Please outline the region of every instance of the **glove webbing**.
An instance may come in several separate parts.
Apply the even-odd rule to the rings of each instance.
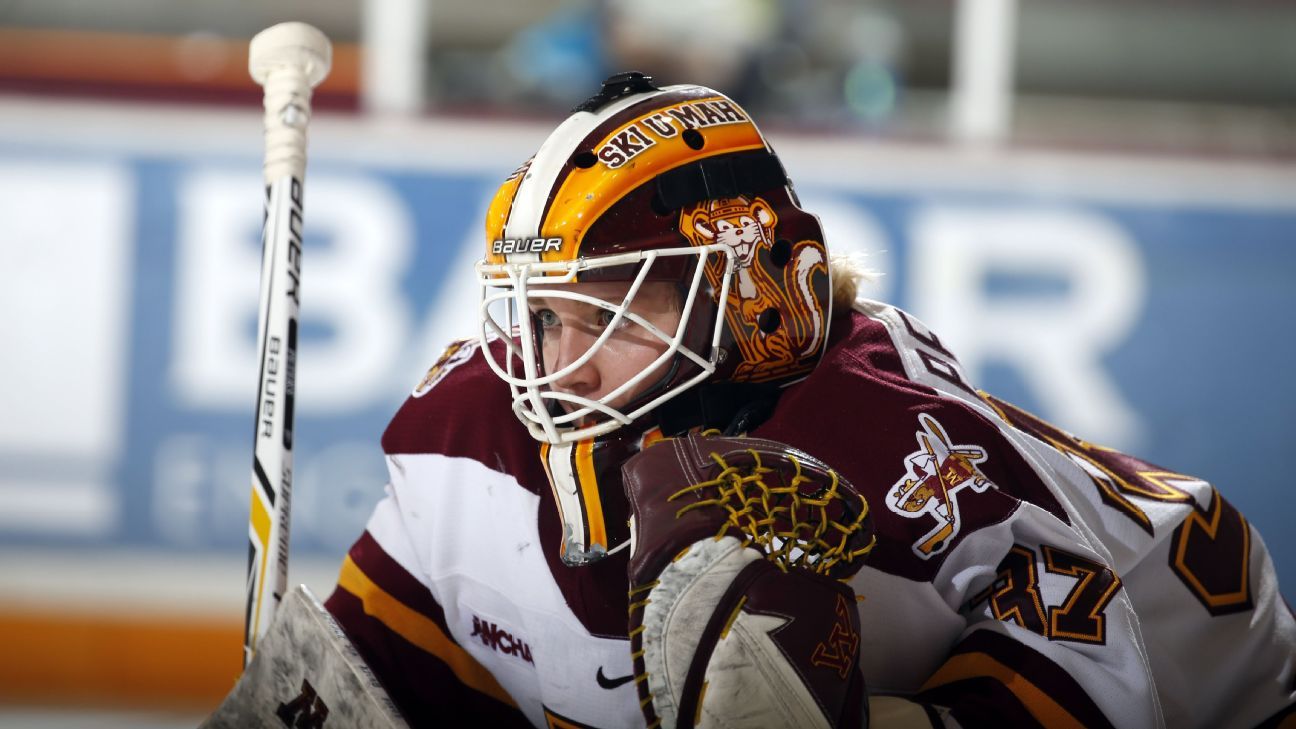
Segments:
[[[717,540],[732,529],[743,535],[745,546],[754,546],[785,573],[789,567],[806,569],[816,574],[826,575],[839,563],[849,563],[869,553],[876,544],[876,535],[863,547],[852,547],[852,538],[862,530],[869,508],[866,499],[856,494],[843,494],[839,489],[839,479],[835,471],[828,471],[832,483],[817,494],[802,494],[800,488],[812,480],[802,474],[801,464],[795,456],[788,455],[796,470],[787,486],[770,486],[763,478],[776,470],[762,465],[759,452],[748,449],[754,463],[747,472],[729,464],[717,453],[710,456],[722,469],[716,478],[681,489],[666,499],[671,502],[685,495],[713,489],[711,497],[681,507],[676,513],[676,519],[691,510],[707,506],[721,507],[729,516],[716,533]],[[831,518],[827,512],[834,501],[840,501],[845,522]],[[858,510],[845,500],[849,495],[859,499]]]

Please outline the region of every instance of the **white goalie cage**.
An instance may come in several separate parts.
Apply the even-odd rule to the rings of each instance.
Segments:
[[[711,376],[723,358],[720,341],[724,323],[723,311],[736,265],[732,249],[725,244],[651,250],[555,262],[539,262],[537,254],[514,254],[507,263],[479,262],[476,267],[481,294],[479,313],[482,348],[490,368],[512,388],[512,409],[536,439],[556,445],[598,437],[629,424],[675,396]],[[530,304],[536,298],[569,300],[584,303],[613,314],[587,350],[554,372],[546,372]],[[631,326],[665,345],[665,350],[644,368],[596,399],[554,389],[553,385],[586,365],[621,327]],[[672,332],[667,332],[630,308],[660,260],[689,255],[696,259],[681,280],[680,317]],[[721,256],[722,268],[714,314],[704,352],[685,346],[699,293],[708,285],[705,268],[712,255]],[[572,289],[582,273],[614,267],[637,267],[632,275],[624,278],[630,285],[621,301],[611,301]],[[697,366],[698,371],[679,382],[669,382],[677,368],[669,366],[677,356]],[[503,361],[489,346],[493,339],[504,342]],[[659,381],[642,384],[664,366],[669,368]],[[612,406],[627,393],[635,393],[624,405]],[[640,392],[654,393],[646,401]]]

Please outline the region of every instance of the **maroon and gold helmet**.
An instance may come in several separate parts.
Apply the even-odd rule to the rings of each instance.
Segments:
[[[477,267],[482,287],[481,339],[505,341],[507,356],[487,358],[493,368],[513,389],[514,411],[537,439],[554,445],[592,439],[637,421],[696,385],[713,382],[788,384],[806,376],[823,354],[830,317],[831,289],[823,232],[817,218],[800,208],[781,164],[747,113],[732,100],[709,88],[687,85],[658,88],[643,74],[625,73],[608,78],[599,94],[584,102],[549,136],[535,155],[507,178],[492,201],[486,220],[487,254]],[[637,376],[597,400],[557,391],[549,385],[589,360],[619,322],[635,323],[666,345],[664,353]],[[557,297],[586,301],[612,313],[608,328],[585,353],[558,372],[546,372],[539,350],[539,335],[527,304],[530,297]],[[682,299],[677,330],[663,331],[629,309],[636,294],[648,281],[675,281]],[[607,301],[564,290],[563,283],[618,280],[631,283],[625,300]],[[612,405],[627,392],[638,392],[629,403]]]

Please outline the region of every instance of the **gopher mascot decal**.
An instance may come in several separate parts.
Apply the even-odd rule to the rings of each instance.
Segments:
[[[731,249],[738,264],[724,312],[742,360],[733,377],[736,381],[760,382],[788,377],[808,369],[812,357],[822,343],[826,312],[817,304],[811,288],[811,276],[816,272],[828,274],[822,248],[810,241],[792,243],[775,240],[776,215],[767,201],[740,196],[706,201],[681,213],[680,229],[694,246],[722,243]],[[718,292],[724,268],[722,260],[707,265],[706,276]]]

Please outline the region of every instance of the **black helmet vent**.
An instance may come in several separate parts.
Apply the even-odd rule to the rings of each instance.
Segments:
[[[637,71],[627,71],[612,75],[605,80],[600,91],[571,110],[573,114],[581,111],[594,113],[606,105],[624,96],[658,90],[651,77]]]

